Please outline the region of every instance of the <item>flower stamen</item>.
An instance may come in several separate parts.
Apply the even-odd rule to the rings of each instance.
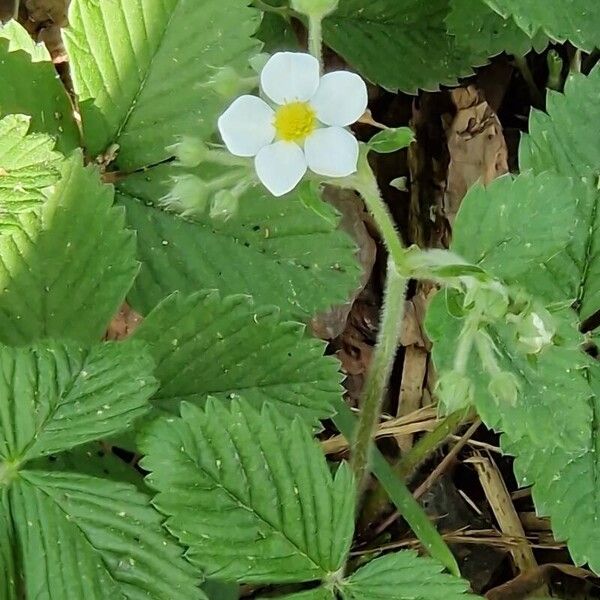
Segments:
[[[315,130],[317,123],[316,114],[312,107],[306,102],[293,102],[281,106],[276,112],[274,120],[274,125],[279,139],[286,141],[293,141],[298,142],[303,140]]]

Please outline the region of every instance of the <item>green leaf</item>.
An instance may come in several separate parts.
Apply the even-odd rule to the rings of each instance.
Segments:
[[[133,235],[124,229],[124,215],[122,209],[112,207],[113,196],[112,189],[102,184],[95,168],[83,168],[81,154],[77,153],[62,166],[60,180],[40,210],[16,214],[10,233],[0,237],[0,341],[15,346],[51,336],[87,342],[99,341],[109,321],[122,302],[137,272]]]
[[[379,132],[372,137],[368,143],[368,147],[375,152],[382,154],[391,153],[407,147],[416,139],[413,132],[409,127],[401,127],[383,130]]]
[[[437,561],[424,557],[420,557],[414,551],[401,551],[375,559],[359,569],[342,584],[342,592],[345,600],[472,600],[480,597],[468,593],[469,585],[465,580],[442,572],[443,568]]]
[[[97,441],[78,446],[72,449],[55,454],[49,454],[30,461],[27,466],[32,470],[49,471],[56,471],[76,473],[132,484],[144,493],[148,493],[148,489],[144,482],[142,473],[131,462],[127,462],[114,454],[104,441]]]
[[[451,0],[451,8],[446,21],[449,33],[455,36],[463,47],[468,48],[473,55],[494,56],[503,52],[519,56],[523,56],[531,50],[532,46],[540,53],[548,43],[548,38],[539,31],[533,39],[528,35],[510,18],[504,18],[489,7],[484,0]]]
[[[7,494],[4,489],[0,489],[0,597],[4,600],[18,600],[23,596],[19,593],[18,584],[18,579],[15,552],[15,545],[13,525]]]
[[[258,600],[335,600],[335,597],[332,592],[322,587],[316,588],[294,594],[284,596],[280,596],[274,599],[260,598]]]
[[[183,133],[207,137],[215,131],[217,117],[225,102],[208,84],[218,67],[245,67],[251,54],[258,50],[258,42],[250,37],[259,25],[260,12],[248,7],[250,0],[163,0],[102,0],[73,0],[70,7],[69,18],[70,26],[65,32],[65,40],[69,54],[75,90],[78,94],[86,147],[92,156],[105,152],[114,143],[120,147],[116,163],[120,170],[130,171],[162,161],[172,154],[167,148]]]
[[[264,43],[263,51],[273,54],[279,51],[302,51],[292,23],[287,21],[279,15],[271,12],[264,12],[261,23],[255,36]]]
[[[6,461],[23,461],[73,447],[127,429],[136,418],[146,413],[149,407],[148,400],[156,388],[156,380],[152,377],[153,362],[140,343],[104,344],[88,349],[56,342],[21,348],[0,347],[0,458]]]
[[[596,68],[588,77],[578,74],[571,75],[566,82],[564,95],[550,91],[547,98],[547,114],[536,110],[532,111],[529,126],[529,133],[523,137],[520,148],[520,164],[522,169],[531,169],[535,172],[552,171],[580,180],[575,217],[569,221],[568,227],[572,231],[569,242],[548,266],[548,277],[554,281],[554,286],[562,288],[562,299],[570,299],[580,314],[582,322],[600,309],[600,214],[597,209],[600,199],[600,193],[597,185],[600,174],[600,143],[589,124],[600,119],[600,111],[597,100],[600,90],[600,68]],[[570,197],[566,198],[560,195],[553,201],[564,204]],[[565,223],[558,223],[561,228]]]
[[[55,141],[47,135],[34,133],[27,135],[31,118],[24,115],[9,115],[0,121],[0,206],[3,212],[13,213],[34,208],[43,202],[48,194],[48,189],[59,180],[59,167],[63,156],[53,151]]]
[[[203,584],[202,588],[209,600],[239,600],[239,585],[235,583],[227,583],[216,580],[208,580]]]
[[[156,362],[156,375],[162,383],[153,403],[161,409],[178,413],[180,400],[203,404],[210,395],[223,401],[241,397],[259,408],[265,401],[273,402],[282,413],[292,417],[297,415],[311,425],[333,414],[332,403],[341,396],[339,364],[333,357],[324,357],[325,344],[305,334],[305,327],[297,323],[282,321],[279,310],[272,307],[257,307],[248,296],[231,296],[223,298],[216,292],[201,292],[188,297],[175,294],[164,301],[148,316],[136,331],[135,337],[146,342]]]
[[[600,14],[596,0],[562,0],[549,6],[547,0],[484,0],[503,17],[513,17],[515,21],[531,38],[541,29],[550,37],[557,41],[562,42],[568,40],[577,47],[590,52],[596,47],[600,47]]]
[[[104,600],[153,598],[167,600],[187,600],[205,598],[197,586],[198,582],[193,570],[182,558],[181,548],[166,535],[161,525],[161,516],[149,506],[148,498],[129,485],[72,473],[49,473],[25,470],[20,472],[19,479],[11,484],[8,494],[21,566],[29,597],[35,592],[38,597],[65,600]],[[52,548],[60,549],[58,554],[50,552]]]
[[[552,268],[557,255],[561,253],[571,240],[578,225],[578,204],[588,193],[586,186],[580,182],[550,173],[534,174],[524,173],[517,177],[507,176],[497,179],[486,187],[477,185],[470,189],[465,198],[456,219],[453,234],[452,251],[510,284],[520,285],[549,302],[566,300],[565,279],[556,277]]]
[[[252,188],[240,197],[239,211],[227,221],[213,220],[207,214],[195,216],[195,221],[187,220],[158,208],[159,200],[170,192],[172,184],[171,177],[180,175],[181,171],[165,166],[129,178],[120,187],[120,202],[126,206],[128,224],[137,231],[139,258],[143,265],[128,300],[140,312],[145,315],[164,298],[177,289],[187,294],[203,289],[218,289],[222,295],[251,294],[258,305],[277,305],[285,317],[305,320],[336,303],[343,303],[359,284],[360,268],[355,258],[355,245],[346,233],[337,230],[331,220],[322,217],[299,201],[298,194],[310,193],[302,189],[284,198],[275,198],[258,187]],[[332,207],[323,206],[330,215],[338,215]]]
[[[333,479],[318,443],[313,439],[309,428],[299,420],[288,421],[267,404],[260,413],[246,403],[235,401],[227,408],[216,400],[208,400],[204,411],[185,402],[181,407],[182,418],[163,418],[153,423],[142,436],[141,447],[145,455],[141,465],[149,472],[147,483],[159,492],[154,501],[156,507],[169,517],[165,526],[189,548],[187,555],[191,562],[203,568],[208,576],[251,583],[299,582],[320,579],[338,570],[344,562],[352,540],[355,496],[352,474],[344,464]]]
[[[495,346],[495,357],[501,370],[514,374],[521,390],[517,404],[513,406],[498,403],[488,390],[490,379],[474,352],[467,366],[466,372],[474,386],[474,394],[477,411],[488,427],[509,433],[514,439],[526,436],[535,444],[544,445],[550,443],[568,448],[575,447],[580,449],[588,447],[590,438],[589,428],[593,414],[589,401],[591,393],[583,374],[589,361],[579,348],[584,340],[574,327],[576,318],[570,308],[552,315],[558,327],[559,345],[549,346],[532,360],[517,348],[515,330],[502,322],[488,326],[486,330]],[[428,310],[426,321],[426,331],[434,343],[433,358],[438,372],[449,372],[453,369],[455,350],[465,320],[449,315],[446,305],[452,300],[447,300],[441,291],[433,299]],[[565,419],[565,397],[569,397],[569,417]]]
[[[486,56],[472,56],[451,36],[446,33],[445,19],[449,9],[449,0],[431,0],[427,2],[420,0],[381,0],[366,3],[362,0],[340,0],[339,9],[323,21],[324,41],[368,79],[392,91],[399,89],[414,94],[418,89],[437,90],[440,84],[453,85],[457,83],[457,78],[472,74],[471,66],[486,63]]]
[[[28,32],[13,20],[4,25],[0,25],[0,90],[0,116],[16,113],[31,116],[31,131],[49,134],[57,139],[57,149],[66,155],[79,145],[79,133],[73,117],[73,110],[69,97],[58,76],[44,44],[35,45]]]

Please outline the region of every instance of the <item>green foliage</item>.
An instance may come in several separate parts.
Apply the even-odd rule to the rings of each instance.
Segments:
[[[268,404],[259,412],[245,402],[233,401],[228,409],[216,400],[209,400],[203,410],[187,403],[181,404],[181,418],[162,418],[150,425],[139,443],[145,455],[141,464],[149,472],[147,483],[159,492],[154,501],[155,506],[168,517],[165,526],[189,548],[187,555],[190,560],[204,569],[208,576],[215,575],[223,579],[250,582],[298,582],[325,578],[343,566],[352,538],[355,497],[353,479],[347,467],[342,465],[333,479],[319,445],[313,439],[309,428],[297,419],[292,422],[285,420]]]
[[[288,595],[279,598],[276,600],[335,600],[334,593],[322,587],[318,587],[304,592],[300,592],[296,594]],[[259,600],[267,600],[266,598]]]
[[[550,92],[548,98],[548,114],[534,111],[520,150],[521,167],[539,174],[524,173],[511,186],[501,183],[467,195],[455,224],[455,250],[485,265],[493,274],[557,307],[553,314],[557,329],[557,341],[530,360],[517,351],[508,327],[496,325],[491,332],[500,366],[515,375],[522,388],[517,404],[495,402],[486,391],[485,376],[475,359],[468,365],[467,372],[477,387],[476,396],[477,409],[487,423],[504,432],[502,442],[504,450],[516,456],[515,472],[521,485],[530,485],[538,514],[550,515],[555,536],[566,541],[576,564],[588,563],[594,571],[600,572],[600,554],[594,541],[600,535],[598,505],[600,470],[597,455],[600,374],[598,364],[580,350],[584,340],[576,328],[599,309],[600,271],[598,256],[597,188],[599,143],[589,130],[600,89],[600,73],[597,69],[588,77],[573,74],[568,80],[564,95]],[[445,306],[453,303],[438,294],[428,316],[428,328],[434,340],[434,359],[439,369],[451,369],[455,345],[462,327],[459,315],[451,316]],[[494,230],[502,230],[503,216],[510,206],[520,206],[517,226],[501,251],[511,248],[507,259],[498,260],[499,238],[486,223],[494,223]],[[543,186],[528,186],[529,192],[541,197],[527,201],[520,180],[548,182]],[[562,241],[557,245],[542,242],[538,228],[543,223],[546,239],[556,236]],[[530,268],[515,270],[512,265],[525,265],[529,260]],[[498,189],[503,189],[502,200],[494,201]],[[541,249],[532,257],[532,247]]]
[[[448,12],[448,0],[434,0],[427,2],[412,0],[401,2],[394,0],[382,0],[366,3],[362,0],[341,0],[337,11],[325,19],[323,23],[325,42],[371,81],[391,90],[399,89],[413,94],[418,89],[435,90],[442,84],[454,85],[458,77],[470,75],[472,66],[484,63],[486,58],[468,56],[455,40],[446,33],[445,19]]]
[[[24,461],[70,448],[127,429],[135,419],[148,411],[148,399],[156,389],[156,381],[152,375],[153,363],[141,344],[108,344],[87,349],[73,345],[55,344],[21,348],[0,347],[0,362],[2,366],[0,377],[0,456],[7,461]]]
[[[77,153],[61,167],[61,179],[54,187],[53,192],[38,210],[19,213],[13,216],[14,224],[8,232],[0,238],[0,340],[5,343],[21,344],[51,336],[89,342],[98,340],[129,289],[137,270],[134,254],[134,237],[125,230],[122,209],[112,207],[113,196],[112,189],[102,184],[95,169],[83,167],[81,154]]]
[[[491,7],[504,17],[512,16],[519,27],[532,37],[540,30],[544,31],[548,36],[558,41],[568,40],[577,47],[590,52],[596,47],[600,47],[600,14],[596,0],[563,0],[550,4],[545,0],[485,0]]]
[[[486,187],[477,185],[469,190],[459,213],[453,236],[452,250],[466,259],[483,268],[504,281],[523,285],[526,289],[549,302],[565,300],[565,279],[554,276],[553,267],[556,263],[556,257],[570,242],[578,226],[579,203],[588,197],[587,189],[583,183],[550,173],[541,173],[536,176],[530,173],[525,173],[516,178],[509,176],[502,177]]]
[[[446,20],[449,33],[455,36],[463,47],[468,48],[473,55],[494,56],[503,52],[521,56],[527,54],[533,46],[537,51],[543,50],[548,41],[546,36],[539,32],[533,38],[527,34],[510,18],[504,18],[489,7],[484,0],[451,0],[450,4],[451,8]]]
[[[282,412],[292,417],[296,415],[314,426],[333,413],[332,403],[342,394],[337,360],[323,356],[324,344],[306,335],[303,325],[282,320],[278,309],[271,307],[257,307],[248,296],[231,296],[223,298],[216,292],[202,292],[188,297],[177,294],[167,299],[151,312],[136,332],[135,337],[147,342],[157,365],[156,374],[162,383],[153,401],[158,408],[177,414],[180,400],[203,404],[209,396],[225,401],[240,397],[260,408],[264,402],[271,402]]]
[[[460,578],[442,573],[442,567],[432,559],[420,557],[414,551],[402,551],[377,558],[359,569],[342,584],[342,592],[345,600],[463,600],[474,599],[477,597],[468,593],[468,583]]]
[[[70,5],[69,26],[64,35],[71,63],[75,90],[78,94],[86,147],[92,156],[103,154],[113,143],[120,147],[116,163],[121,170],[130,171],[159,162],[171,156],[168,147],[183,133],[193,133],[206,138],[213,133],[224,100],[207,84],[219,66],[243,67],[251,54],[257,50],[257,42],[251,38],[259,23],[259,11],[248,8],[249,0],[205,0],[201,2],[194,0],[130,0],[124,3],[119,0],[74,0]]]
[[[566,82],[564,95],[549,90],[547,101],[547,114],[540,111],[533,111],[530,119],[529,134],[524,136],[520,148],[520,164],[523,169],[531,169],[535,172],[552,171],[576,179],[581,190],[577,204],[577,218],[571,221],[574,225],[567,248],[551,262],[549,276],[564,289],[563,295],[572,300],[583,322],[600,308],[600,215],[597,209],[600,197],[597,185],[600,161],[600,145],[590,126],[600,115],[596,100],[600,91],[600,69],[596,68],[588,77],[578,74],[571,75]]]
[[[380,131],[371,138],[368,144],[369,148],[375,152],[384,154],[393,152],[408,147],[415,139],[413,131],[407,127],[399,127]]]
[[[27,32],[13,20],[4,25],[0,25],[0,82],[0,117],[14,113],[31,116],[31,131],[46,133],[57,138],[57,150],[67,154],[79,145],[79,134],[72,115],[73,111],[69,97],[57,76],[45,46],[35,44]]]
[[[358,285],[359,267],[354,256],[355,247],[348,235],[336,229],[337,213],[330,206],[323,204],[323,211],[329,218],[319,215],[299,201],[300,194],[316,194],[309,188],[302,188],[284,198],[276,198],[254,186],[240,197],[238,213],[225,221],[212,219],[209,214],[201,213],[187,220],[164,211],[157,206],[161,198],[169,193],[172,183],[171,178],[184,176],[185,170],[165,166],[129,178],[119,186],[119,199],[126,208],[128,225],[138,231],[138,257],[143,265],[128,300],[144,315],[176,289],[188,294],[203,289],[218,289],[222,295],[251,294],[259,305],[277,305],[284,316],[304,320],[335,303],[344,302],[352,290]],[[213,176],[207,171],[207,181],[212,181],[218,171]],[[192,172],[203,175],[201,168]]]
[[[21,348],[0,347],[0,361],[2,365],[0,417],[0,528],[0,540],[9,540],[7,545],[0,541],[0,570],[6,598],[36,597],[70,599],[88,598],[105,600],[147,597],[169,599],[200,598],[193,572],[181,558],[181,549],[162,531],[160,515],[150,507],[147,497],[132,486],[80,473],[41,469],[43,462],[34,458],[60,451],[128,428],[134,419],[149,410],[148,400],[157,386],[152,374],[153,362],[140,343],[106,344],[83,349],[80,345],[49,342]],[[61,547],[60,560],[46,549]]]
[[[47,135],[34,133],[27,135],[31,118],[24,115],[10,115],[0,120],[0,206],[4,213],[13,213],[34,208],[43,202],[48,194],[48,190],[59,178],[59,169],[62,159],[61,155],[53,151],[55,141]]]

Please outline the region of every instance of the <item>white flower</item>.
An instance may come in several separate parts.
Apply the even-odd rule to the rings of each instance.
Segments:
[[[262,70],[260,79],[262,91],[273,103],[274,108],[258,97],[249,95],[239,96],[219,118],[218,127],[224,143],[232,154],[243,157],[254,157],[256,173],[261,181],[273,195],[280,196],[292,190],[302,178],[308,169],[318,174],[330,177],[344,177],[356,172],[359,150],[357,139],[346,127],[358,120],[367,107],[367,91],[365,83],[358,75],[345,71],[335,71],[320,77],[318,61],[310,55],[302,53],[282,52],[273,55]]]

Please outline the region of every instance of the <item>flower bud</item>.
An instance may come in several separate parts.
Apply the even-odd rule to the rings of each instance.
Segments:
[[[499,404],[507,404],[511,406],[515,405],[517,401],[520,388],[519,383],[515,375],[509,372],[501,371],[492,376],[488,386],[488,390],[490,393]]]
[[[522,350],[528,354],[537,354],[547,346],[552,345],[555,332],[555,328],[550,313],[543,309],[539,309],[524,316],[517,325],[517,341]]]
[[[218,68],[216,73],[211,79],[209,83],[211,89],[224,98],[229,99],[243,92],[247,91],[248,85],[243,76],[238,73],[232,66],[225,66],[224,67]]]
[[[332,13],[338,7],[338,0],[291,0],[291,7],[296,11],[310,17],[322,18]]]
[[[170,147],[169,149],[174,152],[179,166],[191,168],[197,166],[203,161],[204,161],[210,151],[205,143],[199,138],[188,136],[182,136],[179,142]]]
[[[211,219],[226,221],[236,214],[239,206],[239,196],[234,194],[232,191],[226,189],[218,191],[211,200],[210,213]]]
[[[473,404],[474,398],[474,387],[472,381],[465,375],[455,371],[451,371],[443,374],[437,382],[436,391],[440,405],[444,408],[444,411],[448,414],[460,409],[465,408]]]
[[[465,308],[474,308],[479,312],[487,319],[492,321],[503,318],[506,314],[509,306],[510,301],[508,291],[500,282],[491,282],[493,283],[484,285],[476,283],[470,287],[465,295]]]
[[[185,215],[202,214],[206,209],[209,196],[209,190],[207,185],[203,180],[196,176],[189,174],[179,175],[175,178],[173,187],[169,193],[160,200],[160,204],[167,209]]]

